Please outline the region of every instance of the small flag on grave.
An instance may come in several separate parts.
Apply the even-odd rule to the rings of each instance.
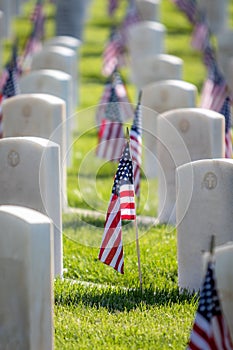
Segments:
[[[104,119],[112,91],[112,88],[114,88],[117,99],[120,117],[123,122],[134,117],[134,112],[131,104],[129,98],[127,89],[125,84],[119,72],[116,69],[111,76],[107,81],[105,85],[104,89],[96,114],[96,124],[98,128],[101,124],[103,118]]]
[[[206,16],[204,13],[200,13],[199,17],[196,23],[195,24],[194,29],[192,35],[191,44],[193,48],[200,51],[204,51],[205,48],[209,45],[210,41],[210,32]]]
[[[136,216],[134,196],[133,173],[133,166],[130,151],[129,142],[127,142],[120,160],[117,171],[115,175],[110,201],[107,213],[102,241],[98,258],[102,262],[112,267],[117,271],[123,274],[124,272],[124,261],[122,237],[122,220],[135,220]]]
[[[135,112],[133,123],[131,127],[130,134],[130,142],[132,158],[133,163],[134,175],[134,182],[135,194],[139,199],[140,195],[140,170],[141,166],[142,148],[142,118],[141,113],[142,115],[141,106],[141,92],[140,92],[137,105]]]
[[[98,143],[96,153],[98,157],[113,161],[115,160],[119,160],[125,143],[123,127],[121,115],[120,116],[119,100],[116,94],[115,86],[112,84],[109,98],[108,102],[105,107],[105,117],[101,121],[101,123],[98,135]]]
[[[172,0],[181,11],[184,12],[191,24],[196,24],[196,21],[198,14],[197,0]]]
[[[108,14],[111,16],[113,16],[115,12],[119,5],[119,0],[108,0]]]
[[[220,111],[220,113],[224,115],[225,119],[225,158],[232,158],[232,149],[231,130],[231,100],[229,96],[227,96],[222,107]]]
[[[30,17],[30,19],[32,23],[32,27],[31,32],[26,42],[24,49],[24,51],[20,59],[21,70],[22,72],[26,72],[30,70],[32,58],[35,53],[41,50],[42,46],[42,41],[44,34],[45,17],[43,9],[43,5],[41,1],[39,0],[38,0]]]
[[[103,59],[102,74],[107,77],[111,75],[116,69],[124,65],[125,65],[125,58],[124,60],[125,48],[123,44],[121,32],[116,27],[112,27],[112,28],[109,39],[105,46],[103,54]]]
[[[187,350],[201,350],[205,349],[226,350],[233,350],[233,346],[227,323],[222,310],[220,299],[218,294],[216,277],[215,274],[215,264],[213,260],[213,246],[211,249],[209,261],[207,265],[207,269],[200,295],[199,303],[193,326],[188,345]],[[213,236],[211,241],[213,243]]]
[[[2,103],[5,99],[16,95],[19,93],[19,85],[18,78],[19,72],[17,51],[17,43],[14,43],[12,50],[12,55],[10,60],[7,64],[3,71],[1,78],[0,100],[0,138],[4,137],[3,136],[3,126]]]

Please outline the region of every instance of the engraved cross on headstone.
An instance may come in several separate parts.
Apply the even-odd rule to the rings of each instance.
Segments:
[[[8,161],[9,165],[11,165],[13,167],[17,166],[19,162],[19,155],[16,151],[12,150],[8,155]]]
[[[216,187],[217,183],[217,179],[215,174],[213,173],[207,173],[205,176],[204,181],[205,187],[208,189],[212,189]]]

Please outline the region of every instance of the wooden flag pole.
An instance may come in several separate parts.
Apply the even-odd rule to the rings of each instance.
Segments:
[[[137,218],[135,218],[134,222],[136,237],[136,245],[137,251],[138,269],[139,276],[140,288],[142,292],[142,275],[141,268],[140,255],[140,251],[139,240],[138,231]],[[127,142],[130,143],[130,136],[128,126],[126,129]],[[136,203],[135,205],[135,213],[136,211]],[[130,150],[130,147],[129,148]]]
[[[214,254],[215,244],[215,235],[211,235],[210,246],[209,252],[210,254],[210,259],[212,259]]]

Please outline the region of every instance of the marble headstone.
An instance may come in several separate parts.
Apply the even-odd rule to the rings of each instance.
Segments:
[[[0,276],[1,280],[0,297],[1,320],[0,325],[0,348],[5,349],[52,350],[54,347],[53,308],[53,228],[51,220],[46,216],[34,210],[20,206],[2,205],[0,208]]]
[[[12,33],[12,26],[11,9],[11,1],[7,0],[0,0],[0,9],[3,13],[3,36],[6,38],[10,38],[10,37]]]
[[[147,177],[151,178],[156,177],[158,173],[157,164],[157,125],[157,118],[159,113],[178,108],[188,108],[195,107],[196,105],[197,88],[193,84],[179,80],[165,80],[159,81],[144,86],[142,90],[142,122],[144,143],[145,147],[144,166],[144,170]]]
[[[173,80],[181,80],[183,76],[183,60],[177,56],[165,54],[160,54],[156,55],[152,55],[147,57],[143,57],[142,59],[138,58],[134,58],[131,62],[131,79],[138,89],[139,90],[145,86],[152,83],[156,82],[156,81],[172,79]]]
[[[82,44],[82,41],[76,38],[71,36],[67,36],[63,35],[64,36],[55,36],[48,39],[43,42],[44,46],[63,46],[73,50],[78,54],[80,48]]]
[[[177,168],[177,234],[178,256],[178,282],[181,289],[185,288],[196,291],[200,289],[202,280],[202,253],[209,250],[211,236],[215,234],[216,246],[221,245],[233,240],[233,234],[232,230],[233,220],[232,212],[233,202],[233,159],[205,159],[185,164]]]
[[[87,6],[89,5],[89,1],[85,0],[71,0],[67,1],[61,0],[56,0],[56,36],[72,36],[80,40],[83,40],[84,32],[84,26],[87,16]]]
[[[233,30],[230,29],[222,31],[218,36],[217,34],[217,48],[216,52],[217,56],[217,60],[220,68],[223,73],[225,78],[227,82],[232,89],[233,86],[232,75],[232,68],[233,48]]]
[[[4,128],[3,137],[34,136],[44,138],[59,144],[60,148],[61,180],[62,202],[63,211],[67,206],[67,178],[66,155],[66,127],[65,104],[64,100],[49,94],[20,94],[4,101],[2,105],[3,122]]]
[[[176,184],[176,168],[181,165],[189,162],[201,159],[207,159],[224,157],[225,147],[225,134],[224,136],[225,120],[223,115],[212,110],[197,108],[185,108],[168,111],[162,114],[157,118],[158,134],[158,139],[157,150],[158,162],[160,166],[158,169],[158,208],[159,222],[174,224],[176,223],[176,197],[177,193]],[[179,191],[184,191],[181,187]]]
[[[228,27],[228,0],[221,0],[223,1],[215,0],[198,0],[198,8],[206,14],[208,22],[209,27],[212,33],[216,35]]]
[[[78,80],[77,57],[77,53],[72,49],[62,46],[45,46],[43,49],[33,55],[31,65],[31,70],[49,69],[53,69],[62,71],[68,74],[72,77],[72,100],[73,112],[76,108],[78,103]]]
[[[60,160],[59,145],[46,139],[34,137],[8,137],[0,140],[0,204],[5,204],[22,206],[36,210],[48,216],[53,221],[54,231],[54,270],[55,276],[62,276],[63,270],[62,237],[62,219],[60,181]]]
[[[153,21],[141,21],[131,25],[128,30],[128,45],[129,53],[132,59],[139,58],[141,59],[146,56],[164,53],[165,51],[165,36],[166,30],[165,26],[161,23]]]
[[[136,0],[136,5],[140,15],[143,21],[155,21],[160,22],[160,0]]]
[[[66,148],[68,152],[67,157],[67,165],[71,167],[72,151],[72,117],[73,113],[72,106],[72,77],[68,74],[59,70],[47,69],[43,70],[39,70],[33,71],[23,76],[19,80],[19,84],[21,93],[43,93],[53,95],[58,97],[62,99],[66,102],[66,142],[67,146]]]

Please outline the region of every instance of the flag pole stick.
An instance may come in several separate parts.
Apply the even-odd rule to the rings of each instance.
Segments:
[[[215,235],[211,235],[210,241],[209,256],[209,261],[212,261],[213,260],[215,245]]]
[[[210,252],[209,250],[211,257],[213,255],[215,246],[215,235],[211,235],[210,248]]]
[[[136,245],[137,251],[138,269],[139,276],[140,288],[142,292],[142,274],[141,270],[140,253],[139,240],[138,233],[138,229],[137,218],[135,218],[134,222],[136,237]],[[126,131],[127,142],[130,144],[130,136],[128,127],[127,126]],[[135,205],[135,212],[136,210],[136,203]],[[129,148],[130,150],[130,147]]]
[[[142,92],[141,88],[138,94],[138,105],[141,104]],[[140,193],[139,196],[137,199],[137,207],[140,207]]]

